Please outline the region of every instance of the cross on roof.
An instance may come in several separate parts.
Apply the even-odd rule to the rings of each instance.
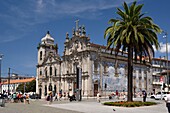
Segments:
[[[78,24],[79,20],[78,19],[75,21],[76,25],[76,30],[78,30],[79,26]]]

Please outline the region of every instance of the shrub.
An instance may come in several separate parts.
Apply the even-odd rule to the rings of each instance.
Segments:
[[[107,102],[103,103],[104,105],[113,106],[117,106],[130,107],[135,107],[146,106],[154,105],[158,104],[154,102],[149,102],[135,101],[131,102],[123,101],[118,101],[114,102]]]

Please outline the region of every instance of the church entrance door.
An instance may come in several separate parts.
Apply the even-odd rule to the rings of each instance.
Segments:
[[[97,96],[98,90],[98,84],[94,84],[94,96]]]

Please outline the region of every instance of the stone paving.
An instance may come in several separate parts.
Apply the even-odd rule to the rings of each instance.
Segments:
[[[18,103],[6,103],[6,106],[4,107],[0,107],[0,113],[82,113],[80,112],[74,111],[65,109],[57,108],[54,107],[54,108],[46,106],[43,106],[47,104],[44,100],[36,100],[34,101],[30,101],[30,104]]]
[[[165,105],[165,102],[160,100],[157,100],[159,101],[155,101],[158,103],[159,103],[159,104],[151,106],[140,107],[130,108],[121,107],[109,106],[105,106],[100,103],[97,103],[96,101],[92,101],[76,102],[70,103],[56,104],[48,105],[52,107],[65,109],[70,110],[77,111],[85,113],[168,113],[167,109]],[[148,99],[148,101],[154,101],[156,100],[152,100]],[[134,100],[143,100],[139,98],[137,99]],[[102,100],[103,103],[106,100]]]
[[[36,100],[31,100],[30,104],[16,103],[6,103],[6,106],[4,107],[0,107],[0,113],[168,113],[166,106],[164,101],[159,100],[155,101],[159,103],[158,105],[141,107],[130,108],[120,107],[109,106],[105,106],[101,104],[103,102],[109,100],[103,99],[101,101],[101,103],[100,103],[96,102],[96,99],[94,98],[90,98],[92,99],[84,99],[81,101],[77,101],[69,102],[68,100],[56,101],[49,105],[47,103],[45,100],[46,99]],[[154,101],[156,100],[147,99],[147,101]],[[136,99],[134,100],[143,100],[140,98]],[[112,100],[110,101],[114,101],[116,100]]]

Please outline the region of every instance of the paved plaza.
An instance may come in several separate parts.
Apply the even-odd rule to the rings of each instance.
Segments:
[[[109,100],[103,99],[100,103],[96,102],[96,99],[92,98],[90,99],[84,99],[81,101],[76,102],[78,101],[69,102],[68,100],[56,101],[49,105],[47,103],[45,100],[46,99],[36,100],[31,100],[30,104],[16,103],[6,103],[6,106],[4,107],[0,107],[0,113],[168,113],[167,109],[165,105],[165,102],[160,100],[157,100],[158,104],[157,105],[141,107],[129,108],[121,107],[109,106],[105,106],[101,104],[101,103]],[[156,100],[146,99],[149,101],[154,101]],[[138,98],[137,100],[142,100],[142,98]],[[113,99],[112,101],[114,101]]]

